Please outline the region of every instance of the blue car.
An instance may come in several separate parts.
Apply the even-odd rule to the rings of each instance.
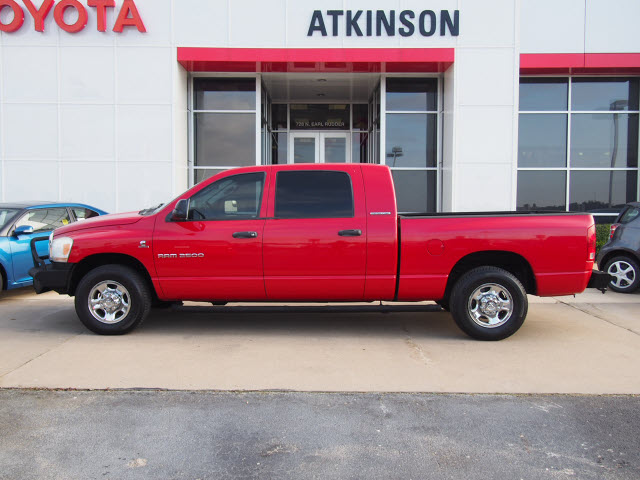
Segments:
[[[26,203],[0,203],[0,290],[6,290],[32,285],[32,280],[27,271],[34,266],[30,243],[32,238],[48,236],[56,228],[76,221],[80,221],[93,217],[106,214],[103,210],[83,204],[69,203],[24,202]],[[36,248],[39,255],[44,256],[48,255],[48,241],[37,242]]]

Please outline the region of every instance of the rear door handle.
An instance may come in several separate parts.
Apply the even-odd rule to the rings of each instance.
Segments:
[[[361,236],[363,232],[359,229],[349,229],[347,230],[342,230],[338,232],[339,237],[340,236]]]
[[[258,234],[254,231],[246,231],[244,232],[235,232],[232,234],[233,238],[257,238]]]

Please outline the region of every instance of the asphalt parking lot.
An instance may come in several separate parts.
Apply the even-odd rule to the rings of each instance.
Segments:
[[[87,331],[76,318],[71,298],[51,293],[35,296],[29,288],[4,295],[0,300],[0,387],[84,389],[146,388],[192,390],[230,390],[234,391],[281,390],[339,392],[557,393],[584,394],[640,394],[640,295],[587,293],[575,297],[543,299],[532,298],[527,322],[513,337],[499,342],[481,342],[469,339],[457,329],[449,314],[425,305],[425,311],[354,312],[319,309],[308,310],[269,305],[235,308],[189,304],[177,310],[154,310],[145,324],[131,334],[118,337],[97,336]]]

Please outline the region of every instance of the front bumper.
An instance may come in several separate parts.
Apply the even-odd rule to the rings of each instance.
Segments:
[[[42,266],[38,266],[29,270],[29,275],[33,276],[33,286],[37,294],[43,293],[52,290],[56,291],[57,293],[64,294],[68,293],[71,275],[74,264],[62,263],[52,263]]]
[[[587,288],[595,288],[605,293],[606,290],[613,277],[607,273],[596,270],[593,270],[590,279],[588,283]]]

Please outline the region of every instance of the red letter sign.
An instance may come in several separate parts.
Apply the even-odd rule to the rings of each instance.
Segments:
[[[24,21],[24,13],[21,7],[13,0],[0,0],[0,13],[4,7],[8,7],[12,9],[14,14],[13,20],[8,24],[4,24],[0,21],[0,31],[11,33],[17,31],[23,25]]]
[[[86,26],[88,18],[87,12],[83,5],[76,0],[63,0],[57,4],[54,10],[54,17],[56,22],[59,26],[61,28],[67,32],[72,33],[76,33],[82,30]],[[74,8],[78,14],[78,19],[74,24],[70,25],[66,24],[64,20],[64,13],[69,8]]]
[[[124,0],[123,4],[120,11],[113,29],[114,32],[122,33],[124,26],[135,26],[138,30],[140,32],[144,33],[146,30],[135,4],[133,0]],[[128,17],[129,13],[131,13],[131,17]]]
[[[88,6],[96,8],[97,12],[97,27],[98,31],[102,32],[106,32],[106,20],[107,8],[115,8],[115,0],[88,0]]]
[[[41,9],[36,9],[31,0],[24,0],[24,3],[34,19],[35,30],[39,32],[44,32],[44,21],[49,13],[53,5],[54,0],[44,0],[40,8]]]

